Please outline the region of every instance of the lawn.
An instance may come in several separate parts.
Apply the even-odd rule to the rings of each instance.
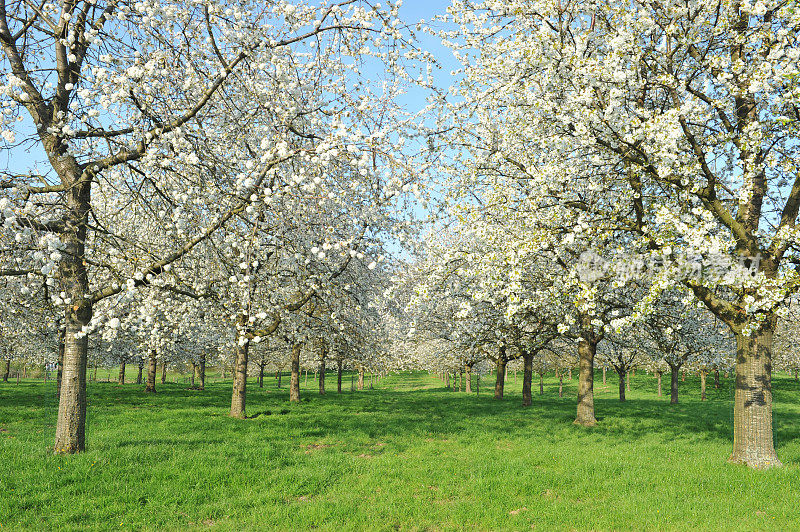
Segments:
[[[785,468],[760,472],[725,463],[731,448],[731,381],[715,391],[709,378],[709,401],[700,403],[698,379],[687,377],[678,406],[656,396],[654,379],[640,371],[633,379],[628,402],[619,403],[615,377],[605,387],[596,376],[596,409],[600,424],[590,429],[574,426],[576,380],[565,381],[564,398],[559,398],[554,377],[547,378],[542,396],[535,381],[533,406],[521,408],[521,376],[509,375],[505,400],[493,400],[488,376],[482,383],[479,397],[446,389],[438,378],[422,373],[390,375],[370,390],[350,392],[349,376],[342,395],[335,393],[335,374],[328,373],[329,394],[320,397],[310,376],[300,404],[289,404],[287,388],[277,389],[275,379],[267,376],[264,389],[248,385],[248,420],[229,419],[230,382],[210,381],[205,391],[189,390],[186,384],[158,383],[158,394],[145,395],[142,386],[90,382],[86,453],[73,456],[51,455],[57,406],[54,383],[29,380],[0,384],[0,530],[142,529],[283,530],[586,530],[609,529],[664,530],[756,530],[797,529],[800,517],[800,384],[783,375],[774,378],[777,449]]]

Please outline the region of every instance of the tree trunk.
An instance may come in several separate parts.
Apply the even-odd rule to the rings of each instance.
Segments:
[[[678,404],[678,386],[679,372],[680,366],[676,365],[670,365],[671,369],[671,389],[670,404]]]
[[[445,384],[447,389],[449,390],[451,388],[450,375],[449,369],[448,372],[446,374]]]
[[[530,406],[532,403],[532,395],[531,391],[533,367],[533,353],[523,353],[523,388],[522,386],[523,401],[522,406]]]
[[[301,343],[296,343],[292,346],[291,363],[291,371],[290,392],[289,396],[291,402],[300,402],[300,365]]]
[[[325,395],[325,356],[324,351],[320,358],[319,381],[318,379],[319,387],[319,395]]]
[[[364,369],[363,367],[359,367],[358,372],[358,382],[357,389],[359,390],[363,390],[364,384]]]
[[[75,307],[68,307],[67,312],[64,360],[64,367],[63,371],[54,449],[56,453],[70,454],[85,451],[86,390],[86,381],[88,342],[88,335],[82,333],[82,327],[90,322],[91,314],[91,306],[87,311],[85,306],[75,311]]]
[[[571,381],[572,379],[572,368],[569,368],[568,371],[568,380]]]
[[[719,389],[720,385],[720,374],[718,369],[715,369],[714,374],[714,385],[715,389]]]
[[[206,369],[206,353],[200,353],[200,360],[198,376],[199,378],[199,386],[198,384],[200,390],[204,390]]]
[[[124,360],[121,360],[120,364],[120,368],[118,378],[118,384],[120,385],[124,385],[125,381],[125,368],[126,364]]]
[[[657,383],[658,391],[657,389],[658,397],[662,397],[662,376],[661,371],[656,371]]]
[[[627,381],[626,376],[626,372],[618,370],[617,371],[619,378],[619,400],[623,403],[626,399],[626,383]]]
[[[707,372],[702,370],[700,371],[701,385],[701,401],[705,401],[706,399],[706,376]]]
[[[144,359],[141,357],[139,357],[138,364],[138,371],[136,383],[137,385],[141,385],[142,383],[143,377]]]
[[[496,362],[496,381],[494,397],[496,399],[503,399],[504,391],[505,373],[507,361],[505,358],[505,349],[504,346],[501,350],[501,355]]]
[[[249,342],[242,344],[237,342],[235,362],[233,378],[233,385],[231,406],[230,417],[241,419],[246,419],[246,395],[247,375],[249,352]]]
[[[277,380],[278,378],[277,388],[281,389],[282,379],[282,370],[278,372]]]
[[[148,369],[147,382],[145,392],[152,393],[156,392],[156,380],[157,368],[156,351],[151,349],[149,356],[149,364]]]
[[[11,360],[6,358],[4,366],[3,378],[3,382],[8,382],[9,378],[10,370],[10,366]],[[59,380],[59,392],[60,390],[60,378]]]
[[[164,384],[166,383],[167,373],[167,363],[165,360],[163,363],[162,361],[162,366],[161,383]]]
[[[633,377],[632,372],[626,372],[625,376],[625,380],[626,392],[630,392],[630,381],[632,377]]]
[[[579,382],[577,412],[575,423],[584,426],[593,426],[597,424],[594,412],[593,389],[593,366],[597,343],[591,342],[582,337],[578,345],[579,360],[580,364],[579,371]]]
[[[343,362],[341,359],[337,360],[337,393],[341,394],[342,392],[342,380],[343,366]]]
[[[782,465],[774,449],[772,422],[771,367],[773,335],[773,324],[767,323],[760,330],[747,337],[739,333],[735,333],[737,346],[734,410],[734,446],[730,461],[745,464],[753,468],[764,468]]]
[[[65,340],[65,334],[66,332],[64,328],[59,328],[58,349],[57,372],[56,378],[57,382],[57,396],[61,397],[60,396],[61,386],[63,375],[64,358]]]
[[[465,374],[465,390],[468,394],[472,392],[472,364],[465,364],[464,368]]]

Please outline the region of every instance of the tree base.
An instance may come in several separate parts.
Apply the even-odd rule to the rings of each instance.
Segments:
[[[728,462],[734,464],[744,465],[752,469],[763,470],[778,467],[783,467],[782,462],[775,456],[749,456],[744,453],[734,453],[729,457]]]
[[[577,425],[585,427],[593,427],[597,425],[597,420],[593,418],[591,419],[576,419],[574,422],[575,425]]]

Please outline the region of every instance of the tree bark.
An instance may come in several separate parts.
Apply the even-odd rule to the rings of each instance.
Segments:
[[[164,384],[166,383],[167,373],[167,362],[163,360],[162,365],[161,383]]]
[[[9,378],[10,370],[10,366],[11,360],[6,358],[4,366],[3,378],[3,382],[8,382]],[[60,378],[59,380],[59,392],[60,390]]]
[[[64,358],[65,340],[65,334],[66,332],[64,328],[59,328],[58,343],[58,349],[57,372],[56,378],[57,382],[57,396],[60,397],[61,387],[63,375]]]
[[[657,389],[658,397],[662,397],[662,376],[661,371],[656,371],[657,383],[658,391]]]
[[[532,403],[532,395],[531,390],[532,384],[533,362],[533,354],[525,352],[523,355],[523,388],[522,386],[523,401],[522,406],[530,406]]]
[[[136,384],[141,385],[143,380],[143,376],[144,360],[142,357],[139,357],[138,366],[138,372]]]
[[[671,377],[670,404],[678,404],[678,386],[679,374],[680,366],[670,364],[671,372]]]
[[[233,378],[233,385],[231,406],[230,417],[241,419],[246,419],[246,397],[247,375],[249,352],[249,342],[243,344],[237,343],[235,362]]]
[[[715,369],[714,374],[714,385],[715,389],[719,389],[720,385],[720,374],[718,369]]]
[[[624,403],[626,399],[626,372],[618,370],[617,371],[619,378],[619,400]]]
[[[198,386],[200,390],[204,390],[205,381],[206,365],[206,353],[202,352],[199,357],[199,361],[198,374],[199,382]]]
[[[706,371],[701,370],[700,372],[701,384],[701,401],[705,401],[706,399]]]
[[[772,420],[771,365],[774,321],[763,325],[761,330],[747,337],[738,332],[735,333],[737,348],[734,407],[734,446],[730,461],[736,463],[742,463],[754,468],[766,468],[782,465],[774,449]]]
[[[290,402],[300,402],[300,365],[301,343],[296,343],[292,346],[291,363]]]
[[[120,385],[124,385],[125,381],[125,368],[126,364],[124,360],[120,360],[120,368],[118,378],[118,384]]]
[[[145,392],[150,393],[156,393],[156,380],[157,368],[156,351],[151,349],[149,356],[149,364],[148,369],[147,382]]]
[[[262,360],[259,364],[259,369],[258,384],[259,388],[263,388],[265,362]]]
[[[343,364],[343,360],[339,359],[338,361],[337,359],[337,393],[341,394],[342,392],[342,384]]]
[[[585,337],[581,339],[578,345],[579,361],[579,377],[577,413],[575,423],[584,426],[593,426],[597,424],[594,411],[593,390],[593,366],[597,343],[588,341]]]
[[[501,347],[501,354],[496,363],[496,380],[494,396],[495,399],[503,399],[504,391],[505,373],[507,362],[505,355],[505,347]]]
[[[282,379],[282,370],[278,372],[277,380],[278,378],[277,388],[281,389]]]
[[[364,384],[364,369],[363,367],[359,367],[358,372],[358,380],[357,389],[359,390],[363,390]]]
[[[70,306],[67,311],[64,364],[54,447],[55,453],[70,454],[85,451],[86,391],[86,381],[88,342],[88,335],[82,333],[82,327],[88,324],[91,318],[91,306],[87,312],[85,306],[76,311]]]
[[[473,364],[465,364],[464,368],[465,372],[465,390],[468,394],[472,393],[472,372]]]
[[[323,350],[320,356],[320,364],[318,384],[319,384],[319,395],[325,395],[325,358],[324,345]]]

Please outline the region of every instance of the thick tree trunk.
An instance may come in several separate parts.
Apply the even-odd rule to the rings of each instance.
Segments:
[[[11,361],[10,359],[6,359],[4,364],[3,381],[4,382],[8,382],[9,378],[10,370],[10,365]],[[60,378],[59,380],[59,392],[60,390]]]
[[[118,378],[118,384],[122,386],[125,382],[125,368],[126,364],[124,360],[123,359],[120,363],[120,368]]]
[[[662,397],[662,375],[661,371],[656,371],[657,382],[657,386],[658,390],[657,391],[658,397]]]
[[[364,384],[364,369],[363,367],[359,367],[358,372],[358,382],[357,389],[359,390],[363,390]]]
[[[236,354],[233,378],[233,386],[230,416],[235,418],[242,419],[246,419],[246,397],[247,375],[249,352],[249,342],[243,344],[237,343]]]
[[[337,393],[341,394],[342,392],[342,382],[343,366],[343,362],[341,359],[337,360]]]
[[[523,353],[523,388],[522,386],[523,401],[522,406],[530,406],[532,403],[532,394],[531,390],[532,384],[533,362],[533,354],[527,353]]]
[[[63,375],[64,358],[65,340],[65,332],[66,332],[64,328],[59,328],[58,347],[57,372],[56,378],[57,382],[57,396],[60,397],[61,386]]]
[[[138,366],[138,372],[136,384],[141,385],[143,380],[143,376],[144,360],[143,358],[139,357]]]
[[[290,392],[289,397],[292,402],[300,402],[300,365],[301,343],[295,343],[292,348],[291,361],[291,373]]]
[[[167,373],[167,363],[165,360],[162,364],[161,383],[164,384],[166,383]]]
[[[671,389],[670,402],[672,404],[678,404],[678,386],[679,374],[680,366],[674,365],[670,365],[671,369],[671,381],[670,385]]]
[[[771,366],[773,335],[773,328],[768,323],[759,331],[748,337],[736,332],[737,351],[734,408],[734,445],[730,462],[742,463],[754,468],[764,468],[782,465],[774,449],[772,421]]]
[[[204,390],[205,381],[206,365],[206,354],[201,352],[200,357],[200,361],[198,369],[198,378],[199,382],[198,386],[200,390]]]
[[[75,314],[81,314],[81,311],[73,312],[74,307],[67,310],[67,319],[65,343],[64,364],[55,439],[54,452],[68,454],[82,452],[85,448],[86,390],[86,381],[88,342],[88,335],[82,333],[82,327],[89,322],[91,315],[91,309],[79,319]]]
[[[505,358],[505,348],[501,348],[501,355],[496,362],[496,380],[494,396],[495,399],[503,399],[504,392],[505,374],[507,362]]]
[[[152,393],[156,393],[156,382],[157,368],[156,351],[151,349],[149,356],[149,364],[148,369],[147,382],[145,392]]]
[[[472,364],[465,364],[464,368],[465,372],[465,390],[467,394],[472,393]]]
[[[577,412],[575,423],[584,426],[593,426],[597,424],[594,411],[593,390],[593,367],[597,344],[582,337],[578,345],[579,361],[579,378]]]
[[[701,385],[701,401],[705,401],[706,399],[706,376],[707,372],[702,370],[700,371]]]
[[[617,370],[619,378],[619,400],[623,403],[626,399],[626,372]]]

